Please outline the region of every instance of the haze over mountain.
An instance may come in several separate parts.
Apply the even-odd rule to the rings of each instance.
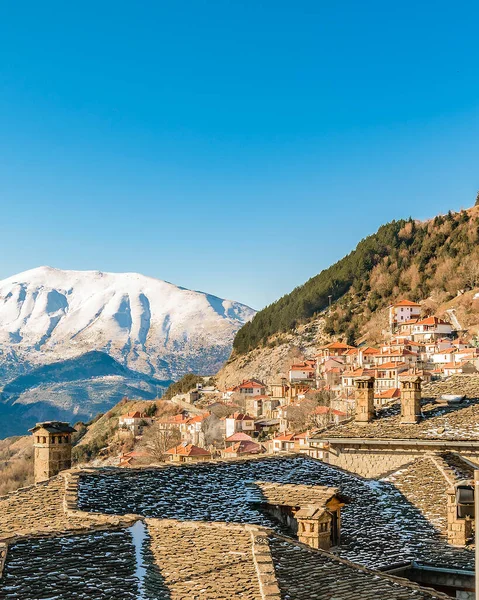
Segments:
[[[0,281],[0,381],[4,388],[0,413],[9,406],[9,414],[18,413],[18,405],[29,406],[28,413],[32,418],[70,418],[92,414],[92,406],[100,402],[102,410],[116,402],[120,393],[146,398],[155,397],[156,391],[187,372],[215,373],[229,356],[235,332],[256,313],[245,305],[201,292],[188,290],[160,280],[133,273],[114,274],[95,271],[67,271],[46,267],[40,267]],[[52,412],[50,417],[45,407],[55,405],[63,410]],[[104,372],[98,373],[90,366],[101,362]],[[34,377],[24,379],[20,376],[34,372]],[[53,368],[45,371],[44,367],[53,363]],[[20,430],[13,433],[24,433],[23,422]],[[23,386],[14,385],[20,378]]]

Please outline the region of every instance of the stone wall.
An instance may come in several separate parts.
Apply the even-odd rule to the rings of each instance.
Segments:
[[[341,447],[335,446],[330,448],[326,462],[335,466],[367,478],[375,478],[384,477],[410,462],[421,455],[421,452],[409,450],[383,450],[359,447]]]
[[[331,444],[329,451],[325,457],[324,461],[335,466],[367,478],[379,478],[384,477],[421,456],[435,451],[435,447],[416,447],[398,446],[387,448],[372,445],[336,444]],[[460,455],[473,461],[479,461],[479,452],[464,451],[460,450]]]

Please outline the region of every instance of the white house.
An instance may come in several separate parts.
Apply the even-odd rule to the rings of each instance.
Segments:
[[[130,431],[134,436],[142,435],[144,426],[151,425],[152,419],[146,416],[146,414],[137,411],[127,413],[119,417],[119,426],[120,430],[126,431]]]
[[[234,393],[239,393],[245,396],[258,396],[266,394],[266,385],[260,381],[255,379],[243,381],[240,385],[234,387],[233,390]]]
[[[391,330],[395,330],[401,323],[420,318],[421,312],[421,308],[420,304],[404,299],[389,306],[389,319]]]
[[[437,317],[432,316],[418,321],[413,327],[412,336],[415,341],[420,341],[441,339],[445,336],[450,336],[453,330],[451,324]]]
[[[315,378],[316,374],[316,367],[306,362],[304,363],[296,364],[292,365],[289,371],[289,379],[290,383],[297,382],[313,382]]]
[[[225,419],[225,434],[227,438],[238,432],[253,433],[255,429],[253,417],[242,413],[235,413]]]

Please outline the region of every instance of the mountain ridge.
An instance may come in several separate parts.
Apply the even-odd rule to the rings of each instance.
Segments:
[[[254,310],[240,303],[202,292],[192,291],[161,280],[135,273],[110,273],[99,271],[66,271],[45,266],[20,273],[0,281],[0,350],[4,359],[10,350],[15,353],[14,362],[24,359],[30,363],[42,364],[64,358],[78,356],[92,349],[105,351],[130,368],[165,379],[174,379],[191,370],[214,372],[229,355],[232,340],[237,329],[254,315]]]

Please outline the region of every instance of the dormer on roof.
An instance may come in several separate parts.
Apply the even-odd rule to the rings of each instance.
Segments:
[[[250,502],[262,505],[264,509],[285,525],[297,536],[299,541],[317,549],[329,550],[332,546],[338,546],[340,542],[340,510],[349,501],[338,489],[324,486],[306,485],[297,485],[263,482],[256,482],[248,485]]]

